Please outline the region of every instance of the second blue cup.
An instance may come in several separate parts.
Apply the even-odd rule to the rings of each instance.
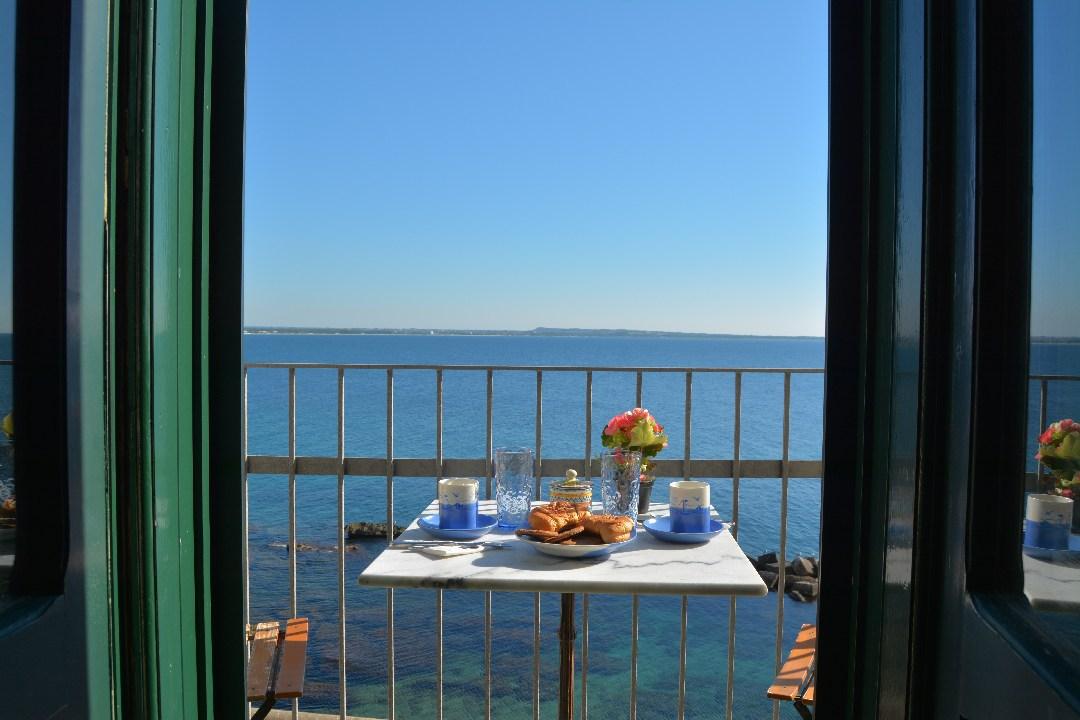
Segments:
[[[670,511],[670,527],[672,532],[679,533],[695,533],[708,532],[710,528],[710,487],[707,482],[697,481],[676,481],[669,484]]]
[[[476,528],[477,523],[478,495],[478,480],[471,478],[443,478],[438,481],[439,493],[439,516],[440,528],[451,529]]]

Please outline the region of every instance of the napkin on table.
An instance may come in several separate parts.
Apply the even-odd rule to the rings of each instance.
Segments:
[[[421,546],[413,548],[416,551],[435,558],[446,558],[482,552],[488,548],[484,546],[459,546],[448,545],[444,546]]]

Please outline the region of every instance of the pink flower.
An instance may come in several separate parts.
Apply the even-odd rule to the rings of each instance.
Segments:
[[[1039,443],[1044,445],[1048,444],[1052,441],[1053,437],[1053,428],[1051,425],[1039,438]]]

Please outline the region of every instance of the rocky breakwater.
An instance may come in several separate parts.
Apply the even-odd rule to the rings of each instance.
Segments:
[[[814,557],[795,556],[784,568],[784,591],[793,599],[800,602],[814,602],[819,596],[819,560]],[[779,590],[780,568],[777,552],[769,552],[756,557],[746,555],[770,591]]]
[[[387,533],[387,523],[383,522],[372,522],[363,521],[345,524],[345,535],[349,540],[353,540],[367,538],[385,538]],[[393,527],[393,536],[397,537],[404,531],[403,527],[395,524]]]

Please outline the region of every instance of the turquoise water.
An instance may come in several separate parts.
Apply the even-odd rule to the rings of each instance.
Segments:
[[[434,336],[258,336],[246,336],[245,355],[251,361],[631,366],[822,367],[824,343],[819,339]],[[298,554],[298,612],[313,619],[304,710],[337,710],[337,681],[335,541],[335,478],[304,477],[298,481],[298,540],[327,549]],[[386,716],[386,591],[359,587],[354,580],[384,545],[371,540],[346,556],[347,592],[348,703],[350,715]],[[288,609],[288,557],[280,545],[287,541],[287,483],[284,477],[254,476],[250,479],[251,606],[253,619],[284,616]],[[434,594],[428,591],[395,592],[395,659],[397,717],[421,718],[434,716]],[[628,714],[631,599],[621,596],[590,597],[589,705],[594,718]],[[445,717],[474,718],[483,701],[483,617],[481,593],[447,592],[444,599]],[[521,718],[530,715],[533,595],[500,592],[493,598],[494,718]],[[643,596],[640,603],[639,718],[670,718],[677,700],[680,598]],[[712,718],[723,711],[726,693],[728,599],[692,597],[689,602],[687,718]],[[763,692],[772,679],[777,596],[738,600],[735,657],[735,713],[740,718],[767,717],[772,709]],[[485,437],[485,373],[447,373],[444,382],[444,456],[483,457]],[[395,456],[435,456],[435,378],[431,370],[395,373]],[[545,373],[543,451],[546,457],[584,456],[584,373]],[[694,377],[692,456],[725,459],[732,456],[733,376],[700,374]],[[379,457],[385,454],[385,374],[353,372],[346,375],[346,455]],[[316,370],[297,373],[297,450],[300,455],[335,455],[336,371]],[[783,376],[747,375],[743,381],[742,458],[781,457]],[[249,373],[249,446],[251,454],[287,454],[287,372],[257,368]],[[493,416],[495,445],[534,445],[535,374],[496,372]],[[740,545],[753,554],[779,548],[779,480],[745,480],[740,489]],[[819,459],[821,441],[822,376],[797,374],[792,380],[791,458]],[[820,481],[799,479],[789,482],[788,554],[818,554]],[[666,426],[672,442],[660,457],[683,457],[684,376],[645,376],[643,402]],[[594,452],[599,452],[599,430],[607,418],[634,405],[634,375],[598,372],[593,385]],[[558,683],[557,636],[558,596],[542,597],[541,691],[547,716],[553,715]],[[346,520],[385,519],[385,478],[347,478]],[[432,499],[432,479],[398,479],[394,486],[395,519],[404,524]],[[785,601],[785,638],[815,617],[816,605]],[[713,503],[723,515],[731,512],[731,480],[711,480]],[[662,482],[656,500],[667,499]]]
[[[375,336],[247,336],[244,349],[248,360],[329,362],[822,367],[823,340],[720,338],[579,338]],[[304,710],[337,709],[335,534],[335,478],[303,477],[298,482],[299,539],[322,549],[298,554],[298,611],[313,620]],[[354,580],[383,546],[370,540],[346,555],[347,593],[348,700],[351,715],[386,715],[386,592],[359,587]],[[252,476],[250,489],[252,618],[277,618],[288,614],[287,489],[284,477]],[[400,590],[396,595],[397,716],[404,719],[434,716],[433,592]],[[446,718],[475,718],[483,702],[483,619],[481,594],[464,592],[445,593]],[[591,602],[589,704],[594,717],[627,716],[630,598],[593,595]],[[532,596],[503,593],[494,595],[494,718],[528,717],[532,659]],[[679,598],[642,597],[640,612],[639,718],[671,718],[677,695]],[[687,718],[715,718],[725,706],[728,602],[722,599],[690,598]],[[772,680],[776,595],[738,601],[735,657],[735,717],[769,717],[763,690]],[[544,380],[544,455],[569,457],[584,455],[584,374],[547,374]],[[397,457],[435,455],[434,373],[398,372],[395,389],[395,436]],[[445,382],[445,456],[484,456],[485,382],[483,373],[447,374]],[[692,450],[695,457],[731,457],[733,390],[731,375],[698,375],[694,381]],[[298,449],[301,455],[335,454],[336,373],[329,371],[300,371],[297,386]],[[249,382],[250,449],[253,454],[287,454],[287,382],[285,370],[251,370]],[[346,453],[381,457],[385,451],[385,375],[347,374]],[[742,455],[746,459],[780,457],[782,385],[780,377],[748,376],[744,379]],[[533,373],[496,374],[494,416],[496,445],[534,445],[535,386]],[[779,481],[747,480],[740,491],[740,544],[751,554],[778,547]],[[822,377],[795,375],[792,384],[791,458],[814,459],[820,457]],[[791,480],[787,553],[818,553],[820,483],[816,480]],[[683,376],[645,377],[644,402],[667,426],[673,442],[661,457],[682,457]],[[552,715],[557,683],[557,596],[542,597],[542,689],[546,717]],[[609,416],[634,404],[634,380],[631,374],[597,374],[593,385],[595,433]],[[347,478],[347,520],[385,519],[385,479]],[[1080,343],[1039,343],[1032,346],[1031,373],[1068,373],[1080,368]],[[394,486],[395,515],[398,522],[408,521],[431,499],[432,479],[399,479]],[[1049,383],[1048,419],[1079,416],[1080,383]],[[785,602],[785,650],[799,624],[813,621],[817,605]],[[1039,387],[1033,381],[1029,398],[1029,459],[1038,433]],[[731,482],[711,480],[714,503],[723,515],[731,502]],[[11,368],[0,368],[0,414],[11,408]],[[0,333],[0,358],[11,358],[12,336]]]

